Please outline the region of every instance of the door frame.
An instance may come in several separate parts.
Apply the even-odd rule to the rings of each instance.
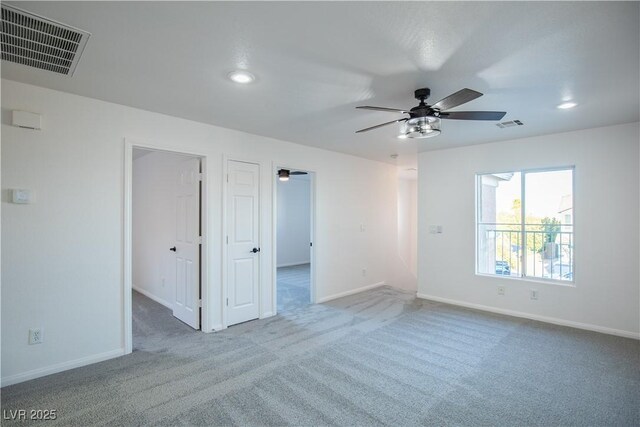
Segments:
[[[201,247],[200,277],[201,301],[201,315],[200,330],[204,332],[210,332],[208,305],[209,290],[208,273],[208,218],[209,206],[207,185],[208,169],[208,157],[206,153],[178,149],[146,142],[140,142],[125,138],[124,143],[124,169],[123,173],[124,189],[123,214],[123,293],[122,297],[123,305],[123,334],[125,354],[131,353],[133,349],[132,312],[132,221],[133,171],[133,149],[137,148],[192,156],[200,158],[203,177],[201,184],[201,197],[200,214],[202,242]]]
[[[316,267],[316,235],[317,237],[316,229],[317,207],[316,190],[317,172],[311,168],[287,166],[273,161],[272,172],[272,183],[273,187],[272,198],[272,293],[273,297],[272,306],[272,313],[277,315],[277,227],[278,211],[277,200],[278,178],[277,174],[279,169],[298,170],[307,172],[310,176],[310,241],[313,245],[310,248],[310,304],[315,304],[317,300]]]
[[[228,328],[228,308],[226,301],[228,294],[228,259],[229,261],[227,238],[228,217],[227,213],[228,205],[227,201],[228,191],[228,167],[229,161],[234,161],[244,163],[256,164],[259,168],[258,193],[258,240],[258,247],[262,248],[264,225],[264,220],[262,210],[262,182],[264,170],[263,163],[259,161],[223,154],[222,159],[222,201],[221,205],[222,209],[222,247],[221,284],[222,297],[221,301],[222,309],[222,329]],[[258,291],[259,319],[261,319],[272,316],[274,312],[264,312],[262,299],[264,294],[263,287],[264,251],[261,251],[261,256],[259,260]]]

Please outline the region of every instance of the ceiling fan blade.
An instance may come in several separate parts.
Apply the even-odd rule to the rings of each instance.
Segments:
[[[440,118],[444,119],[465,120],[477,120],[498,121],[502,119],[506,114],[506,112],[488,111],[457,111],[453,112],[444,112],[440,113]]]
[[[447,110],[471,101],[483,95],[482,93],[466,88],[448,96],[442,99],[436,103],[432,105],[432,108],[438,109],[441,111]]]
[[[359,106],[355,108],[358,109],[364,109],[377,111],[392,112],[396,112],[406,114],[410,113],[409,112],[409,111],[398,109],[382,107],[368,106]]]
[[[356,133],[360,133],[369,131],[375,129],[385,126],[395,123],[402,122],[408,120],[407,118],[403,118],[405,119],[400,119],[381,124],[370,127],[356,131]]]
[[[292,171],[291,170],[290,175],[305,175],[309,173],[302,171],[301,171]]]

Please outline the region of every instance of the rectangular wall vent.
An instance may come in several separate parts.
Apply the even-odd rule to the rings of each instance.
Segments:
[[[500,128],[505,128],[517,126],[520,126],[524,124],[519,120],[514,120],[510,121],[507,121],[495,124]]]
[[[45,70],[70,76],[73,74],[85,46],[90,36],[90,33],[36,15],[9,5],[1,4],[1,29],[0,36],[2,60],[8,61]]]

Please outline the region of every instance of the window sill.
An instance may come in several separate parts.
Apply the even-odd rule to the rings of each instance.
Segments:
[[[569,281],[564,281],[553,279],[536,278],[527,276],[523,277],[503,275],[497,275],[480,273],[476,272],[475,275],[481,277],[494,278],[506,280],[512,280],[516,282],[536,283],[550,285],[572,288],[576,288],[575,280]]]

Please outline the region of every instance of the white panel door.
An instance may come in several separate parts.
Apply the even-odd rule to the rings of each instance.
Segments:
[[[169,249],[175,253],[176,288],[173,304],[173,315],[177,318],[195,329],[200,329],[200,191],[200,159],[194,158],[180,163],[177,170],[176,213],[176,237],[174,247]]]
[[[232,325],[254,319],[259,318],[259,260],[260,256],[259,237],[259,164],[232,161],[228,161],[227,206],[227,233],[228,243],[227,286],[227,325]]]

